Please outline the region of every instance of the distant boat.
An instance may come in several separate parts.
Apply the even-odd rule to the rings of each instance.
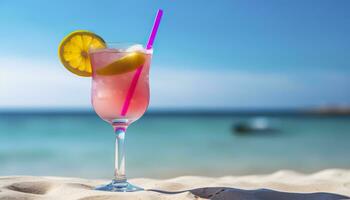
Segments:
[[[256,118],[248,122],[240,122],[234,125],[233,128],[233,133],[240,135],[259,134],[269,134],[279,132],[279,130],[275,128],[273,128],[267,118],[266,118],[258,117],[260,118]]]

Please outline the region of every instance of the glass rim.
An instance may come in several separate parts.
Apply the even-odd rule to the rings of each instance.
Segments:
[[[137,45],[142,47],[142,49],[141,51],[146,54],[153,54],[153,48],[149,49],[146,49],[146,47],[140,43],[132,42],[106,42],[106,47],[94,49],[89,49],[88,52],[91,53],[92,53],[107,49],[112,49],[118,50],[122,52],[127,52],[127,49],[133,46],[135,46]],[[137,51],[139,50],[134,50]]]

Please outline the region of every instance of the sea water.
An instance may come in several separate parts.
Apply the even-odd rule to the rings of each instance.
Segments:
[[[126,164],[127,175],[131,178],[136,177],[165,178],[186,175],[219,176],[264,173],[268,173],[281,169],[289,169],[304,172],[312,172],[328,168],[350,168],[350,117],[287,115],[257,116],[253,115],[243,116],[227,114],[164,114],[148,113],[128,128],[126,136],[127,159]],[[69,176],[91,178],[109,178],[113,177],[114,149],[114,136],[113,131],[109,124],[100,119],[93,113],[75,113],[10,113],[0,115],[0,176],[11,175],[32,175]],[[275,131],[239,134],[234,129],[235,125],[252,121],[257,117],[263,117]]]

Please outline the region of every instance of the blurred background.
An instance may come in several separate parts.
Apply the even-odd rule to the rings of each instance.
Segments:
[[[350,168],[350,91],[350,0],[300,0],[286,1],[274,0],[168,1],[129,0],[125,1],[38,1],[15,1],[0,1],[0,92],[0,175],[34,175],[73,176],[89,178],[109,178],[113,176],[114,150],[114,135],[111,127],[95,114],[90,103],[90,78],[82,78],[68,72],[61,64],[57,55],[58,44],[67,34],[78,29],[91,30],[110,42],[131,42],[146,43],[157,9],[163,8],[164,14],[154,47],[154,54],[151,69],[151,101],[147,114],[129,127],[127,135],[127,173],[129,177],[166,178],[183,175],[219,176],[258,173],[268,173],[281,169],[289,169],[304,172],[313,172],[328,168]]]

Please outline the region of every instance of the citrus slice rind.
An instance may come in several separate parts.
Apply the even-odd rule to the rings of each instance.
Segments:
[[[99,36],[91,32],[83,30],[79,30],[71,33],[62,40],[59,46],[58,52],[60,60],[65,67],[67,69],[71,72],[77,75],[86,77],[90,77],[92,74],[91,64],[88,52],[90,48],[91,49],[105,48],[106,45],[103,39]]]
[[[97,70],[96,73],[99,75],[113,75],[126,73],[134,70],[140,67],[144,64],[146,60],[146,56],[144,53],[136,51],[137,52],[132,52],[111,63],[104,67]]]

